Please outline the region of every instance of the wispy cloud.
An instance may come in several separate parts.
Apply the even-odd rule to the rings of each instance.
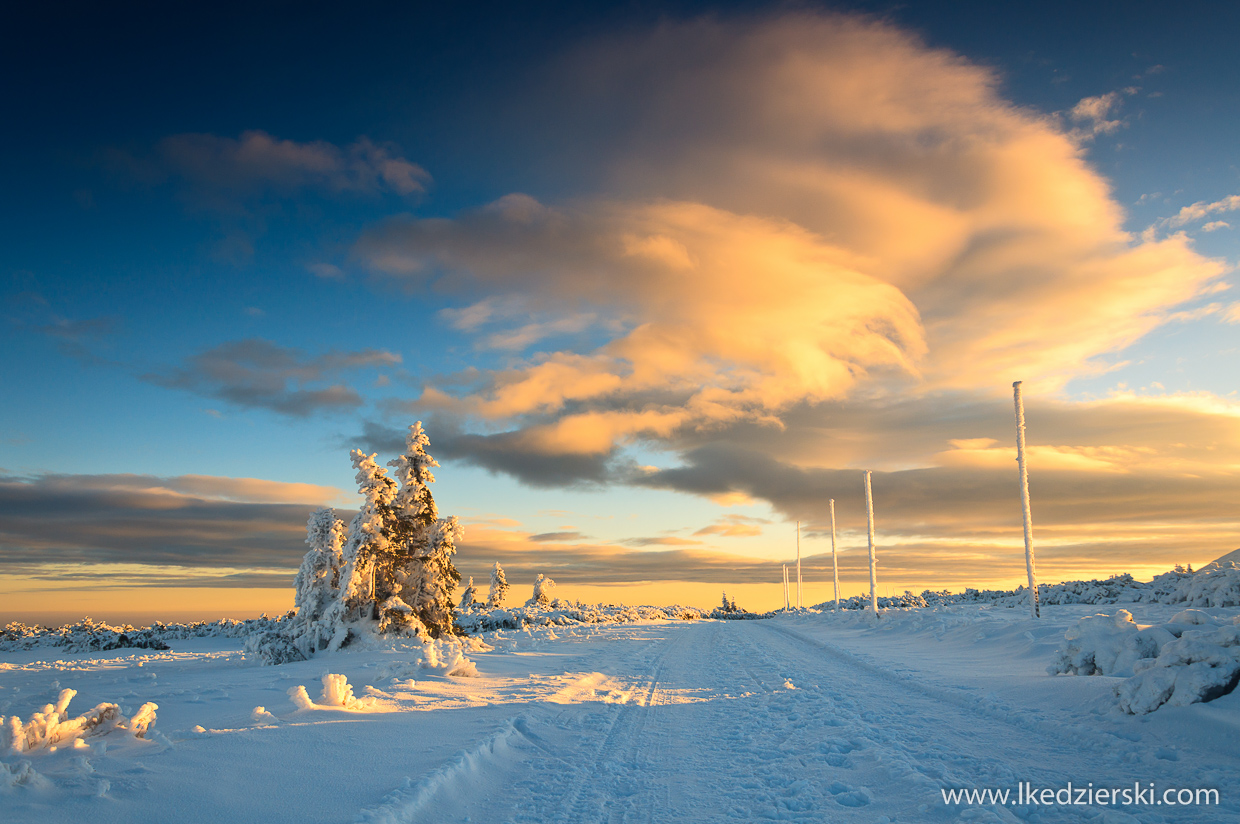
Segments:
[[[356,391],[344,383],[316,386],[358,369],[396,365],[402,361],[399,355],[382,350],[368,349],[355,352],[332,351],[315,357],[258,338],[226,343],[188,358],[184,366],[142,375],[143,380],[165,387],[185,390],[247,408],[262,408],[292,416],[302,417],[321,412],[353,409],[361,406],[363,401]]]
[[[175,177],[199,189],[242,195],[271,191],[289,194],[309,188],[338,193],[373,194],[388,192],[406,196],[422,193],[431,179],[424,169],[401,156],[399,149],[389,144],[378,144],[365,137],[343,148],[324,140],[301,142],[278,138],[260,130],[249,130],[234,138],[202,133],[187,133],[166,137],[157,144],[153,156],[144,158],[126,157],[128,165],[147,178]]]
[[[1111,134],[1127,125],[1126,121],[1116,116],[1125,98],[1139,92],[1138,88],[1131,87],[1118,91],[1114,91],[1101,95],[1083,98],[1068,112],[1068,117],[1075,125],[1072,134],[1077,140],[1090,140],[1100,135]]]

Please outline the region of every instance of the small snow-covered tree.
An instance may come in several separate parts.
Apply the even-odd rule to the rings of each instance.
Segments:
[[[491,576],[487,602],[487,607],[493,609],[501,607],[506,593],[510,587],[506,579],[504,570],[498,562],[495,562],[491,572]]]
[[[472,609],[477,602],[477,590],[474,584],[472,576],[468,579],[468,583],[465,588],[458,608],[460,612],[466,612]]]
[[[542,574],[538,574],[533,589],[533,595],[529,603],[530,605],[539,604],[549,604],[553,599],[553,591],[556,585],[554,581]]]
[[[312,513],[307,523],[307,543],[310,548],[305,555],[295,580],[295,604],[296,614],[290,626],[288,636],[306,657],[327,646],[334,632],[328,614],[337,598],[339,588],[345,538],[345,525],[330,508],[320,508]]]

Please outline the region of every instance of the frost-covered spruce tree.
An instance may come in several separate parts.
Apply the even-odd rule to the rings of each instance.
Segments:
[[[504,570],[498,562],[495,562],[491,574],[487,603],[488,609],[493,609],[501,607],[506,593],[510,587],[506,579]]]
[[[392,568],[391,592],[380,608],[381,629],[398,629],[416,619],[433,638],[454,633],[456,612],[453,593],[461,578],[452,560],[456,552],[455,542],[462,537],[463,531],[455,516],[441,519],[428,485],[435,480],[429,468],[440,466],[425,450],[429,443],[420,421],[410,427],[406,440],[406,453],[390,462],[401,485],[393,503],[394,514],[389,537]],[[410,614],[403,613],[405,606],[411,610]]]
[[[329,644],[335,631],[328,614],[338,596],[345,538],[345,525],[330,508],[320,508],[312,513],[307,523],[307,543],[310,548],[304,557],[295,580],[295,601],[296,615],[286,633],[302,653],[308,657]]]
[[[389,538],[393,516],[393,503],[397,494],[397,486],[376,463],[374,454],[367,455],[359,450],[352,450],[351,455],[359,490],[363,498],[363,506],[350,524],[348,538],[342,553],[342,568],[337,599],[330,617],[337,623],[355,623],[362,620],[378,618],[377,606],[380,601],[381,569],[386,573],[390,570],[393,552]]]

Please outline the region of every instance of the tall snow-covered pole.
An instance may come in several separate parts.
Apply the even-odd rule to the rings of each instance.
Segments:
[[[871,482],[871,470],[864,470],[864,482],[866,499],[868,536],[870,595],[870,603],[873,614],[877,617],[876,578],[875,537],[873,505]]]
[[[782,566],[784,609],[786,610],[790,607],[789,596],[789,579],[786,563]]]
[[[797,551],[796,570],[796,587],[797,605],[798,609],[803,607],[802,594],[801,554],[800,549],[800,532],[799,521],[796,522],[796,547]]]
[[[834,612],[838,612],[839,606],[839,590],[838,567],[836,551],[836,528],[834,499],[830,499],[829,502],[831,525],[831,535],[834,585]]]
[[[1017,459],[1019,472],[1023,519],[1025,552],[1030,600],[1031,615],[1035,618],[1040,617],[1039,595],[1035,579],[1030,498],[1029,494],[1027,468],[1025,460],[1025,418],[1021,385],[1022,381],[1015,381],[1013,385],[1016,420],[1017,448]]]

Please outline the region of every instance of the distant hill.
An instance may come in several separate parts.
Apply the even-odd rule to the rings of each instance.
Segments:
[[[1237,549],[1222,556],[1203,567],[1199,571],[1211,571],[1233,565],[1240,566],[1240,549]]]

